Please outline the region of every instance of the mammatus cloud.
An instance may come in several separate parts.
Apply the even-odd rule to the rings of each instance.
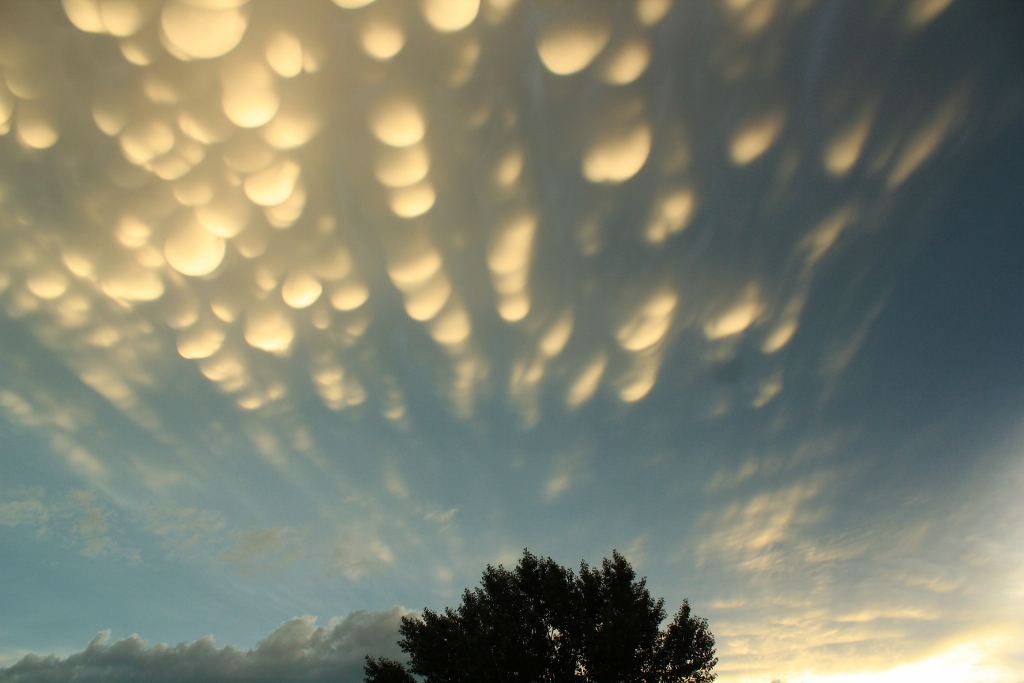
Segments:
[[[390,609],[373,612],[360,610],[330,621],[327,626],[318,626],[316,616],[295,617],[283,623],[252,649],[243,651],[230,646],[217,647],[212,636],[174,646],[159,644],[149,646],[137,635],[110,642],[110,630],[98,633],[85,649],[63,658],[30,654],[8,668],[0,668],[0,683],[177,683],[184,681],[195,683],[321,683],[354,683],[361,681],[364,655],[398,657],[402,655],[396,644],[401,617],[415,612],[396,606]]]
[[[603,486],[668,442],[664,463],[637,476],[643,493],[612,513],[694,500],[702,459],[722,459],[705,536],[687,547],[718,580],[716,627],[725,674],[764,681],[807,666],[919,655],[975,585],[1008,602],[987,574],[942,545],[952,537],[914,532],[935,516],[907,504],[874,535],[843,523],[835,506],[838,459],[866,457],[852,448],[830,459],[747,457],[802,426],[845,385],[883,316],[904,248],[933,228],[921,209],[962,177],[953,172],[1020,114],[1021,73],[1004,67],[1008,32],[948,48],[950,30],[988,30],[969,3],[935,0],[850,3],[753,0],[0,0],[0,450],[24,431],[43,443],[39,478],[73,477],[61,500],[25,494],[0,500],[0,531],[36,529],[71,546],[89,566],[145,551],[144,529],[169,557],[200,558],[254,583],[308,567],[327,578],[300,582],[314,606],[336,585],[389,579],[402,591],[426,576],[449,589],[487,556],[514,564],[522,537],[543,528],[551,544],[607,543],[614,526],[585,506]],[[156,661],[180,678],[327,676],[318,659],[335,629],[300,619],[275,630],[307,664],[284,672],[269,638],[249,653],[201,641],[175,648],[100,642],[65,660],[25,660],[2,674],[15,680],[151,680]],[[622,530],[657,568],[659,545],[685,542],[688,524],[673,517],[660,528]],[[2,449],[4,486],[35,486],[36,469],[14,484]],[[689,437],[730,432],[728,448]],[[886,628],[888,651],[872,639]]]
[[[636,405],[664,382],[665,358],[683,351],[695,374],[747,352],[749,383],[729,404],[763,407],[787,391],[780,351],[794,338],[822,263],[883,223],[892,202],[984,112],[982,95],[944,76],[906,102],[887,95],[883,67],[851,58],[817,90],[797,96],[785,65],[760,53],[802,41],[810,3],[788,14],[773,2],[677,3],[666,0],[571,2],[304,2],[293,12],[274,2],[239,0],[216,10],[182,0],[70,0],[4,3],[0,132],[6,161],[0,169],[0,307],[64,360],[81,382],[160,441],[182,439],[152,389],[185,372],[240,412],[254,452],[279,469],[292,469],[291,453],[319,455],[297,397],[313,397],[332,418],[383,419],[402,430],[432,418],[421,396],[441,397],[454,418],[468,419],[500,404],[529,427],[572,416],[594,401]],[[63,436],[68,465],[89,477],[111,476],[112,455],[92,453],[70,420],[47,427]],[[897,2],[881,13],[903,41],[911,41],[949,2]],[[879,15],[851,8],[844,32],[879,42]],[[0,401],[23,424],[39,412],[32,397],[12,393]],[[785,198],[796,176],[821,186],[813,202],[790,206]],[[805,104],[820,118],[818,140],[800,134]],[[707,90],[690,91],[686,64],[700,64]],[[51,208],[34,207],[25,197],[56,192]],[[683,55],[678,47],[708,44],[711,54]],[[557,474],[549,490],[556,497],[568,480]]]

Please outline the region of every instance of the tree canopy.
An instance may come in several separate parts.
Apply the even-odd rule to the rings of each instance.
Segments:
[[[659,627],[666,616],[663,599],[654,600],[627,560],[616,552],[598,568],[581,563],[578,575],[549,558],[541,559],[526,551],[514,570],[488,565],[477,588],[464,590],[460,606],[437,612],[425,608],[421,618],[402,617],[400,648],[409,656],[408,669],[398,661],[366,658],[366,683],[412,683],[414,673],[429,683],[709,683],[715,680],[715,642],[706,620],[692,615],[686,600],[665,629]]]

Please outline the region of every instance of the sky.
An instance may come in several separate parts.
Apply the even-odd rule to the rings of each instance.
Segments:
[[[0,18],[0,683],[84,681],[360,681],[364,654],[396,656],[399,618],[454,604],[489,564],[512,567],[525,549],[573,567],[622,552],[671,614],[686,598],[715,634],[721,683],[848,683],[902,681],[1023,683],[1024,651],[1024,4],[1000,0],[294,0],[5,0]]]

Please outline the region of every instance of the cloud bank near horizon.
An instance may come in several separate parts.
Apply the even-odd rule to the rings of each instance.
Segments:
[[[110,630],[99,632],[85,649],[63,658],[52,655],[45,657],[30,653],[10,667],[0,669],[0,683],[117,683],[190,681],[194,683],[259,682],[348,683],[362,680],[364,655],[398,657],[402,655],[397,646],[398,627],[403,616],[416,613],[399,606],[377,611],[356,610],[341,618],[331,619],[327,625],[317,625],[317,618],[307,615],[287,620],[250,650],[241,650],[231,646],[217,647],[213,635],[173,646],[162,644],[149,645],[136,634],[110,642]]]

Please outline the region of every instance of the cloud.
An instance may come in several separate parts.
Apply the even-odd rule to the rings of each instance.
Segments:
[[[361,610],[351,612],[345,618],[333,619],[325,626],[318,626],[316,616],[296,617],[284,622],[252,649],[243,651],[230,646],[217,647],[212,636],[174,646],[159,644],[149,646],[136,635],[110,642],[110,630],[98,633],[85,649],[63,658],[30,654],[8,668],[0,668],[0,683],[165,683],[187,681],[194,683],[316,683],[320,682],[343,683],[361,681],[364,655],[398,657],[402,656],[397,646],[400,617],[415,613],[396,605],[390,609],[372,612]]]
[[[36,498],[25,498],[27,499],[0,503],[0,525],[11,526],[17,526],[22,524],[37,525],[43,525],[49,518],[49,512],[42,502]]]
[[[578,446],[570,451],[560,454],[553,459],[550,475],[545,480],[543,486],[543,497],[546,502],[552,502],[558,499],[570,489],[577,485],[584,476],[590,474],[586,468],[591,453],[585,446]]]
[[[1019,632],[1022,509],[1019,499],[1022,465],[1014,464],[996,474],[978,478],[955,497],[910,496],[897,513],[880,509],[872,520],[845,518],[842,491],[851,484],[839,475],[840,469],[809,476],[788,485],[768,484],[755,489],[753,475],[742,485],[750,489],[707,518],[708,532],[697,548],[710,578],[707,614],[717,639],[722,683],[770,680],[834,683],[872,680],[1020,681],[1008,673],[1022,670]]]
[[[118,552],[134,560],[138,559],[137,551],[119,546],[111,536],[112,526],[110,514],[99,506],[95,492],[88,490],[71,491],[61,499],[52,499],[40,487],[32,490],[15,492],[15,499],[0,502],[0,526],[33,526],[42,534],[54,532],[71,540],[75,545],[85,543],[80,552],[87,557],[93,558],[113,552]]]
[[[165,539],[167,545],[179,548],[186,548],[203,544],[211,544],[217,542],[225,526],[224,518],[217,511],[191,508],[160,508],[147,511],[146,530]]]
[[[451,521],[457,510],[455,507],[443,512],[433,511],[427,513],[424,517],[425,520],[434,521],[442,525]]]
[[[680,352],[707,371],[717,350],[745,338],[771,358],[745,364],[760,407],[792,390],[780,373],[781,351],[801,325],[803,303],[812,298],[814,262],[850,241],[846,224],[843,206],[889,204],[892,190],[864,181],[859,157],[898,156],[889,172],[903,186],[973,114],[944,81],[905,106],[928,113],[908,143],[886,151],[887,139],[904,132],[882,104],[852,122],[829,114],[822,122],[822,140],[840,141],[838,155],[792,135],[797,104],[749,98],[727,108],[701,97],[698,117],[686,106],[663,108],[663,96],[687,102],[683,78],[663,94],[640,75],[666,62],[665,46],[689,43],[690,22],[662,23],[675,38],[657,45],[642,37],[662,9],[635,26],[600,2],[591,10],[605,28],[576,67],[607,85],[592,103],[564,65],[547,69],[567,98],[537,125],[509,122],[499,137],[479,133],[491,111],[435,109],[419,90],[416,65],[428,65],[441,87],[464,87],[476,97],[483,82],[509,82],[500,96],[518,111],[530,101],[494,68],[512,57],[551,64],[554,36],[589,32],[586,19],[567,15],[519,48],[502,40],[479,40],[501,12],[492,5],[466,33],[420,40],[379,22],[322,0],[285,13],[280,2],[256,2],[259,12],[223,11],[234,22],[223,43],[213,14],[123,10],[135,19],[114,29],[103,24],[92,0],[50,11],[48,3],[5,3],[11,65],[0,108],[0,133],[15,141],[0,173],[0,196],[13,222],[0,261],[1,307],[77,374],[92,403],[109,403],[160,440],[173,441],[176,424],[205,437],[203,419],[183,424],[157,393],[197,370],[223,407],[260,417],[245,430],[263,457],[283,468],[291,457],[281,425],[301,421],[294,404],[311,378],[324,409],[359,416],[376,412],[399,430],[432,413],[438,396],[462,422],[480,415],[487,396],[499,398],[529,425],[572,417],[585,404],[611,398],[628,407],[690,383],[662,376]],[[808,159],[824,153],[850,183],[794,212],[749,225],[747,215],[775,202],[746,180],[756,167],[783,178],[812,168],[773,171],[783,149]],[[727,82],[747,78],[785,95],[788,65],[776,60],[757,78],[736,66],[748,58],[725,33],[713,71]],[[366,59],[387,61],[402,50],[395,82],[378,99],[365,90],[383,64],[351,60],[346,45],[325,37],[349,29],[361,34]],[[422,340],[430,373],[416,373],[381,351],[380,333],[391,328]],[[69,465],[95,476],[121,477],[106,451],[101,459],[82,444],[94,435],[67,432]],[[36,395],[0,391],[0,405],[17,420],[56,431]],[[849,60],[853,81],[835,80],[864,101],[887,84],[877,74],[890,72]],[[688,238],[713,232],[744,237],[711,241],[707,256],[690,264]],[[579,198],[552,213],[538,187],[578,188]],[[849,342],[831,350],[822,372],[839,374],[860,348]],[[461,36],[473,36],[476,56],[446,73]],[[552,474],[545,496],[558,498],[576,481],[565,472]],[[576,130],[557,150],[532,144],[564,126]],[[359,152],[324,156],[325,140],[351,139]],[[53,212],[40,214],[26,198],[56,192]],[[849,26],[871,45],[881,39],[852,13]],[[804,23],[782,21],[778,40],[798,40]],[[409,486],[395,476],[386,481],[388,493],[405,501]],[[293,356],[301,374],[278,373],[275,357]],[[692,154],[687,139],[705,139],[719,154]],[[746,3],[762,27],[772,3]],[[88,65],[88,78],[66,79],[67,64]],[[619,239],[646,255],[622,260]],[[364,230],[347,225],[350,210],[367,217]],[[195,50],[194,36],[207,36],[218,49]],[[105,49],[111,29],[121,39],[120,50]],[[443,140],[464,152],[453,156],[436,147]],[[325,189],[341,183],[350,202]],[[41,150],[53,148],[53,166],[42,163]],[[563,220],[578,239],[559,238]],[[111,4],[156,8],[156,2]],[[55,390],[57,408],[71,402]],[[564,396],[564,408],[543,399]]]
[[[69,499],[76,513],[74,531],[85,540],[86,546],[81,553],[89,557],[95,557],[117,548],[116,544],[108,534],[110,527],[107,515],[95,504],[95,495],[89,491],[76,491],[69,495]]]
[[[408,500],[410,496],[410,492],[408,486],[401,476],[397,472],[390,468],[386,474],[385,479],[385,487],[388,493],[398,500]]]
[[[546,500],[551,501],[557,498],[569,488],[571,483],[570,475],[565,473],[559,473],[546,482],[544,492]]]
[[[606,529],[633,539],[643,510],[674,510],[633,550],[654,552],[688,532],[689,493],[718,439],[755,452],[722,458],[721,511],[698,552],[734,591],[760,581],[746,604],[770,614],[771,599],[821,603],[854,583],[841,566],[872,539],[839,535],[829,489],[794,482],[786,460],[760,452],[823,417],[809,403],[823,385],[854,389],[874,373],[857,373],[882,347],[870,344],[889,290],[931,231],[947,230],[926,201],[991,145],[990,109],[1013,115],[1019,74],[988,73],[1008,34],[960,50],[939,50],[925,77],[907,56],[935,37],[899,38],[869,2],[837,12],[810,2],[802,14],[770,1],[710,3],[695,22],[682,2],[588,3],[587,16],[513,9],[510,2],[462,3],[481,8],[474,25],[440,20],[434,9],[420,22],[379,4],[353,13],[328,0],[282,3],[268,0],[210,13],[193,0],[0,0],[0,418],[60,456],[12,459],[10,470],[86,479],[97,498],[0,501],[0,523],[52,534],[87,555],[116,554],[143,528],[164,548],[212,557],[257,579],[286,568],[391,580],[469,571],[458,555],[494,555],[524,538],[584,549]],[[968,569],[947,575],[924,567],[878,570],[866,559],[848,572],[930,593],[908,610],[971,585]],[[888,2],[917,27],[950,0]],[[860,605],[860,593],[829,609],[861,629],[879,605]],[[412,520],[423,500],[460,508],[458,533],[440,516]],[[793,621],[799,648],[832,627],[827,616]],[[638,503],[591,512],[595,496],[608,489]],[[155,590],[141,610],[189,610]],[[957,82],[978,80],[978,95],[956,108]],[[854,399],[833,404],[837,425],[860,414]],[[81,607],[75,580],[54,583],[72,608]],[[183,508],[161,515],[137,511],[152,499]],[[634,463],[666,450],[665,466],[643,472]],[[778,56],[807,43],[814,64]],[[258,510],[260,528],[236,529],[228,524]],[[523,471],[496,475],[501,461],[515,457]],[[592,455],[573,460],[573,443],[593,442]],[[850,461],[873,462],[874,452],[851,453]],[[295,590],[315,594],[319,586],[296,581]],[[541,502],[558,505],[554,525]],[[747,495],[765,477],[774,487]]]
[[[241,574],[245,575],[274,570],[297,561],[305,552],[304,546],[298,537],[296,530],[290,527],[257,527],[238,534],[233,545],[221,553],[220,559],[225,562],[234,566]]]
[[[342,575],[351,580],[356,580],[368,574],[381,572],[395,563],[395,556],[391,548],[368,531],[353,527],[342,527],[327,561],[329,575]]]
[[[807,510],[807,503],[819,495],[821,487],[817,481],[804,481],[776,491],[762,492],[746,501],[734,504],[721,513],[716,529],[701,547],[701,555],[705,557],[709,554],[719,555],[746,570],[761,572],[779,565],[784,558],[779,552],[794,541],[796,529],[815,519],[817,515]]]

